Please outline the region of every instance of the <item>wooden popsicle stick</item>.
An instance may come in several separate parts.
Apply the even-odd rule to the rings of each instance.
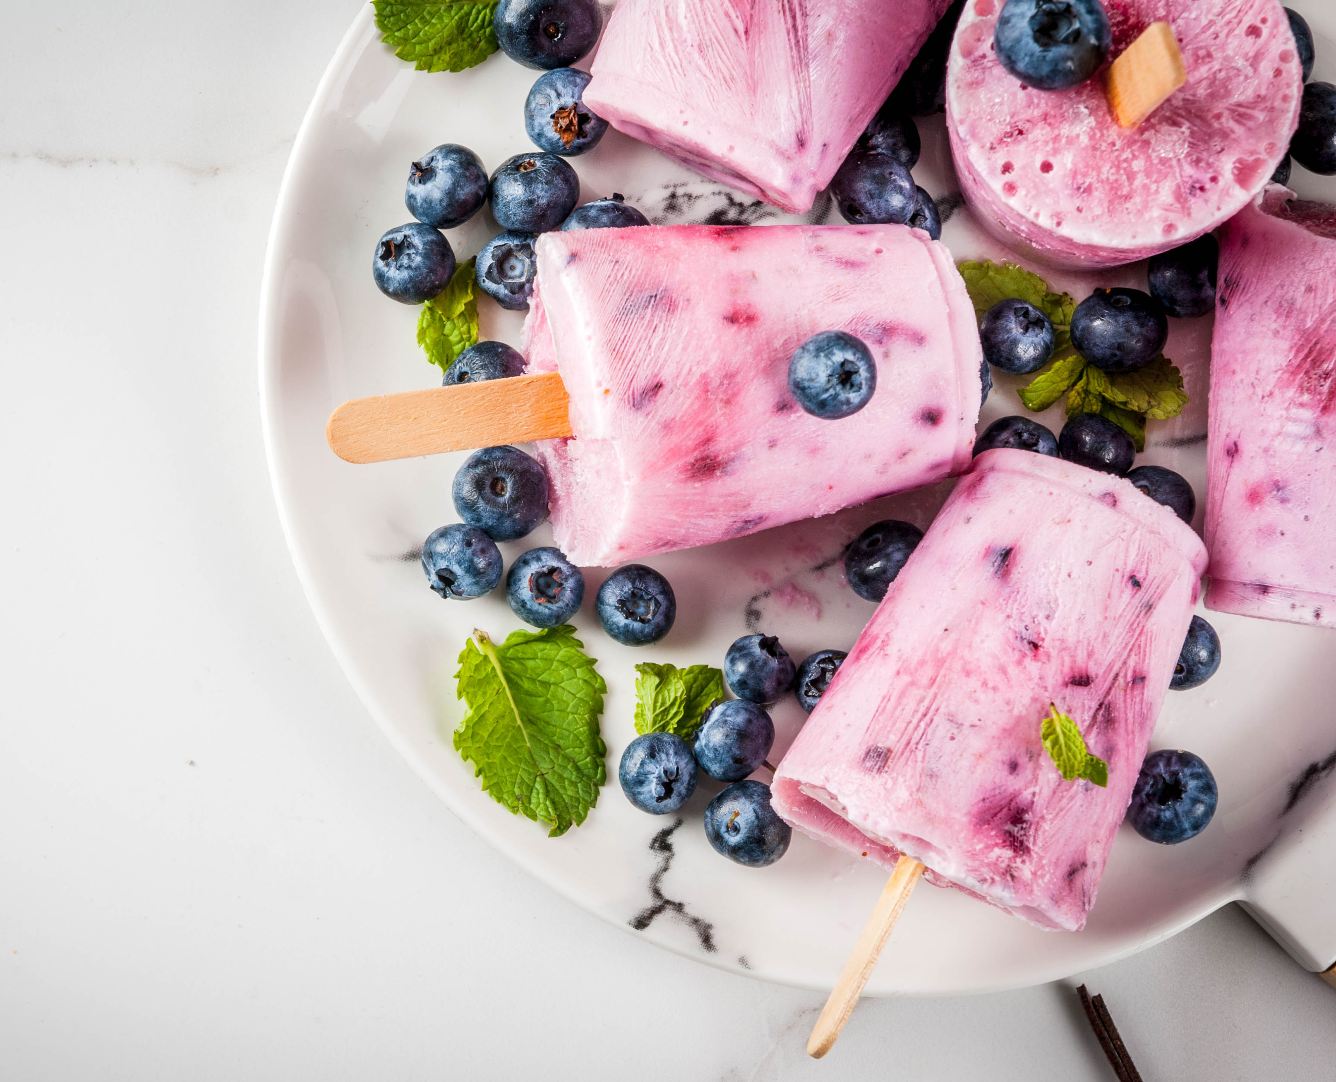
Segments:
[[[1182,55],[1170,24],[1162,20],[1150,24],[1110,66],[1107,77],[1106,94],[1112,112],[1117,123],[1126,128],[1136,127],[1186,82],[1186,71]]]
[[[368,463],[572,435],[568,412],[569,399],[559,373],[542,373],[352,400],[335,409],[329,419],[326,432],[329,445],[340,458],[353,463]]]
[[[926,868],[920,861],[901,855],[872,913],[864,927],[813,1029],[807,1045],[807,1053],[813,1058],[821,1058],[830,1050],[850,1017],[884,947],[915,885]]]
[[[1334,987],[1336,987],[1336,965],[1334,965],[1319,975],[1321,978]]]

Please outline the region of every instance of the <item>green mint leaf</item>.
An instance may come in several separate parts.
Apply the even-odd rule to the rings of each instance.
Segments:
[[[1100,405],[1096,412],[1120,427],[1131,437],[1137,452],[1145,451],[1146,416],[1127,410],[1106,399]]]
[[[1015,298],[1023,300],[1042,310],[1053,324],[1055,333],[1054,357],[1062,357],[1071,350],[1069,328],[1076,301],[1068,294],[1053,292],[1042,277],[1013,263],[999,263],[984,260],[959,262],[958,267],[975,309],[977,318],[981,319],[992,306],[1003,300]]]
[[[1087,364],[1080,355],[1072,352],[1058,358],[1045,369],[1037,374],[1029,384],[1018,392],[1022,402],[1030,410],[1038,412],[1048,409],[1066,394],[1082,379]]]
[[[1101,787],[1107,787],[1107,763],[1089,752],[1079,728],[1072,718],[1060,712],[1054,704],[1050,704],[1050,711],[1041,724],[1041,742],[1064,780],[1086,779]]]
[[[1136,371],[1107,375],[1108,388],[1103,396],[1117,406],[1154,420],[1167,420],[1179,415],[1188,402],[1182,374],[1172,362],[1160,355],[1147,365]]]
[[[468,710],[452,737],[455,749],[472,765],[486,792],[509,810],[548,825],[553,837],[584,821],[605,779],[605,746],[598,726],[607,687],[569,624],[540,631],[516,631],[499,645],[477,630],[460,655],[456,691]]]
[[[385,43],[394,49],[398,58],[414,63],[418,69],[430,72],[461,71],[479,63],[498,49],[493,27],[493,14],[498,0],[373,0],[376,24]]]
[[[449,282],[439,295],[425,302],[420,313],[417,330],[417,341],[423,348],[430,362],[439,366],[444,371],[464,350],[478,341],[479,329],[475,292],[474,259],[457,266]]]
[[[637,733],[670,732],[688,741],[693,738],[705,712],[714,701],[725,697],[722,672],[717,668],[698,664],[681,670],[670,664],[641,663],[636,665],[637,677],[636,685],[637,699],[634,720]]]

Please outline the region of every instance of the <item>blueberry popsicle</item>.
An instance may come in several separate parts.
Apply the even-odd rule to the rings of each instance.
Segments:
[[[1207,554],[1198,537],[1170,510],[1145,497],[1126,480],[1030,452],[993,449],[977,457],[900,575],[778,768],[772,804],[783,817],[811,835],[891,867],[902,853],[926,864],[929,881],[957,887],[1044,928],[1078,930],[1086,923],[1118,824],[1122,821],[1190,620]],[[1108,786],[1062,778],[1041,742],[1041,724],[1052,703],[1078,723],[1091,752],[1108,763]]]

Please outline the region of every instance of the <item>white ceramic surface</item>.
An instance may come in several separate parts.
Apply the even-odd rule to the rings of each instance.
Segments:
[[[390,739],[463,820],[534,873],[590,910],[668,947],[720,965],[808,987],[828,986],[883,877],[803,838],[780,864],[761,873],[731,866],[709,851],[698,823],[704,795],[689,803],[680,828],[636,813],[610,782],[586,825],[557,840],[490,801],[449,745],[449,732],[462,714],[451,689],[456,656],[472,626],[499,636],[519,625],[499,595],[466,605],[441,602],[424,587],[413,550],[431,529],[453,519],[448,490],[457,456],[356,468],[337,461],[323,443],[324,418],[344,398],[430,385],[434,376],[412,339],[417,311],[382,298],[369,279],[374,238],[408,218],[400,199],[408,161],[437,142],[472,145],[490,166],[525,147],[520,111],[530,76],[500,55],[461,75],[417,73],[377,42],[368,8],[358,17],[326,73],[293,152],[271,235],[261,320],[262,388],[271,468],[284,523],[307,594],[344,669]],[[1170,695],[1154,744],[1190,747],[1210,761],[1222,788],[1221,809],[1209,830],[1187,846],[1158,848],[1125,831],[1115,849],[1090,926],[1081,934],[1044,933],[953,893],[920,891],[869,991],[931,994],[992,989],[1045,981],[1100,964],[1160,940],[1230,900],[1245,898],[1310,969],[1336,961],[1336,925],[1322,919],[1336,880],[1336,798],[1330,785],[1336,729],[1326,698],[1327,674],[1336,659],[1336,634],[1212,614],[1226,650],[1221,673],[1201,690]],[[679,623],[665,644],[639,652],[613,645],[586,608],[577,623],[611,688],[603,721],[610,771],[631,735],[632,665],[638,660],[714,663],[751,620],[782,638],[794,654],[851,643],[871,609],[848,592],[833,571],[813,571],[866,523],[891,514],[926,524],[941,492],[928,492],[657,561],[679,594]],[[732,199],[655,153],[612,132],[595,152],[575,160],[587,199],[618,190],[650,210],[758,221],[771,211]],[[1187,370],[1194,402],[1182,419],[1153,427],[1146,461],[1172,465],[1202,489],[1207,323],[1177,325],[1167,352]],[[938,197],[954,191],[940,118],[922,123],[925,153],[915,177]],[[944,237],[958,257],[1002,254],[957,211]],[[1321,57],[1336,65],[1336,12],[1310,10]],[[459,252],[471,255],[495,228],[481,217],[450,236]],[[483,303],[484,334],[516,340],[519,320]],[[1135,270],[1093,277],[1051,276],[1074,292],[1138,278]],[[780,752],[802,719],[795,703],[776,710]],[[985,410],[985,420],[1020,409],[1004,380]],[[1303,194],[1336,196],[1336,187],[1296,170],[1296,185]],[[503,548],[509,558],[547,538],[543,532]],[[677,182],[696,200],[665,201],[664,185]]]

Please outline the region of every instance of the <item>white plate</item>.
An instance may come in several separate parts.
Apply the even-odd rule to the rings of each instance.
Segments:
[[[293,152],[275,216],[262,301],[261,384],[273,483],[296,564],[315,612],[348,676],[387,735],[458,815],[538,877],[588,909],[659,944],[711,963],[794,984],[828,987],[881,885],[883,874],[800,837],[782,862],[762,872],[733,866],[709,850],[699,821],[708,794],[697,793],[677,826],[633,810],[612,781],[620,752],[632,736],[632,665],[639,660],[718,663],[728,642],[747,630],[749,610],[798,657],[821,647],[848,647],[871,611],[830,572],[811,571],[866,524],[889,514],[927,524],[941,492],[925,493],[654,562],[675,585],[679,623],[665,644],[638,652],[612,643],[586,608],[576,623],[610,687],[603,723],[611,778],[587,824],[558,839],[491,802],[450,746],[449,733],[462,714],[452,690],[456,656],[474,625],[500,636],[519,625],[500,594],[468,604],[442,603],[426,588],[414,551],[429,531],[454,518],[448,490],[459,455],[357,468],[335,459],[323,440],[327,414],[346,398],[427,386],[440,379],[413,342],[417,310],[381,297],[370,277],[375,238],[409,218],[401,201],[408,162],[428,148],[450,140],[474,147],[489,166],[526,149],[521,106],[534,74],[499,54],[466,74],[416,73],[378,42],[369,5],[356,20],[321,82]],[[1122,831],[1088,928],[1080,934],[1045,933],[955,893],[921,888],[870,986],[871,993],[952,993],[1011,987],[1057,978],[1144,948],[1245,893],[1244,870],[1253,866],[1262,904],[1314,966],[1335,943],[1298,929],[1336,884],[1336,834],[1316,844],[1297,828],[1336,817],[1330,786],[1308,786],[1298,807],[1281,817],[1296,780],[1336,749],[1336,717],[1330,701],[1336,634],[1213,614],[1226,655],[1220,674],[1200,690],[1170,694],[1154,743],[1189,747],[1206,757],[1221,784],[1221,811],[1202,837],[1179,847],[1156,847]],[[670,181],[689,184],[686,214],[769,215],[612,131],[596,151],[574,160],[587,199],[618,191],[651,210]],[[1184,472],[1203,496],[1206,322],[1178,323],[1167,352],[1192,372],[1193,404],[1183,419],[1153,427],[1149,460]],[[938,196],[954,191],[940,119],[921,123],[926,151],[915,177]],[[958,257],[1002,253],[979,236],[962,210],[948,222],[946,239]],[[1336,12],[1308,3],[1322,61],[1336,65]],[[461,257],[471,255],[496,228],[484,214],[450,236]],[[483,300],[484,336],[516,338],[520,320]],[[791,700],[775,710],[781,752],[803,718]],[[1279,837],[1307,839],[1308,855],[1283,854],[1248,864]],[[1012,384],[998,387],[984,419],[1019,411]],[[1138,276],[1125,272],[1093,279],[1060,278],[1073,292]],[[1296,167],[1296,182],[1307,194],[1336,193]],[[1315,861],[1327,861],[1328,884],[1304,885]],[[545,529],[523,543],[502,546],[508,558],[548,538]]]

